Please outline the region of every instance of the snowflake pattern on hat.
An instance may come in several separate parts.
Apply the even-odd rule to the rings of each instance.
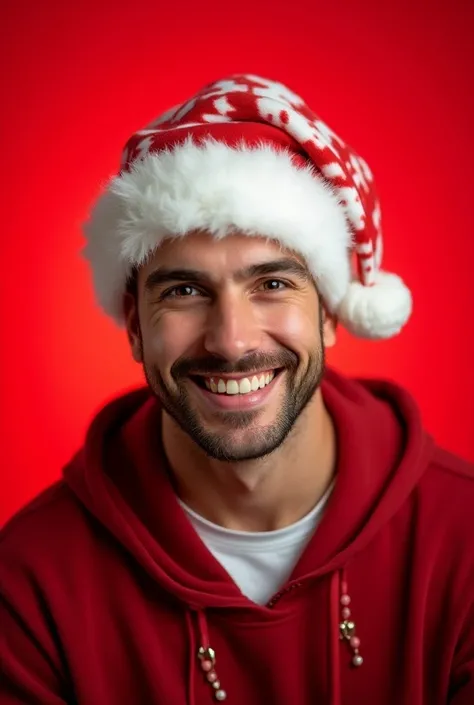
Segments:
[[[145,129],[137,132],[129,141],[122,157],[122,166],[126,168],[137,159],[141,159],[162,141],[157,137],[178,129],[188,130],[201,125],[227,122],[260,121],[282,129],[297,141],[316,167],[332,185],[339,197],[351,226],[358,235],[356,248],[363,283],[368,287],[375,282],[375,273],[380,264],[381,241],[382,237],[381,228],[380,208],[375,191],[373,176],[367,163],[348,146],[328,125],[309,109],[302,98],[282,84],[251,75],[237,75],[229,79],[217,81],[206,86],[192,99],[166,112]]]

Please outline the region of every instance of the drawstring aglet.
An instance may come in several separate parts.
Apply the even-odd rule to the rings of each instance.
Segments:
[[[227,697],[226,691],[222,689],[215,667],[216,658],[215,651],[210,647],[205,648],[201,646],[198,651],[198,657],[201,669],[205,674],[208,682],[214,690],[214,696],[217,701],[224,701]]]
[[[360,645],[360,640],[356,633],[356,627],[355,623],[351,618],[351,611],[349,607],[351,599],[347,592],[347,584],[344,580],[342,587],[342,594],[340,598],[342,620],[339,626],[340,630],[340,639],[346,640],[353,652],[352,663],[356,668],[362,666],[364,660],[359,651]]]

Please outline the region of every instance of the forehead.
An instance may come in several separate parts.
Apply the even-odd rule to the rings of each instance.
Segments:
[[[202,271],[212,278],[218,279],[232,276],[233,272],[240,271],[253,265],[260,264],[284,258],[290,258],[304,265],[304,261],[299,255],[281,246],[277,241],[258,236],[250,236],[239,234],[231,234],[219,239],[207,233],[193,233],[188,235],[167,240],[155,251],[141,270],[140,275],[145,276],[158,267],[190,269]]]

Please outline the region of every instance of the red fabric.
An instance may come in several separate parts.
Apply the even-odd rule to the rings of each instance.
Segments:
[[[167,112],[145,128],[136,132],[128,141],[122,156],[122,168],[128,170],[135,160],[144,158],[147,154],[167,149],[191,136],[197,143],[211,137],[234,147],[243,141],[248,145],[265,142],[279,147],[284,146],[295,154],[295,164],[309,162],[331,184],[338,195],[354,234],[359,277],[363,284],[369,286],[375,284],[375,273],[380,269],[383,249],[380,206],[372,173],[367,163],[306,105],[303,99],[281,83],[257,76],[244,74],[236,74],[205,86],[194,97]]]
[[[471,705],[474,700],[474,588],[473,545],[474,472],[470,466],[436,447],[423,432],[417,409],[409,395],[391,383],[350,381],[329,370],[322,390],[337,427],[339,453],[336,486],[320,526],[287,583],[265,608],[247,600],[194,532],[176,500],[160,448],[159,409],[146,390],[137,391],[107,406],[92,425],[85,446],[65,471],[64,480],[52,487],[14,518],[3,531],[0,551],[3,643],[1,657],[5,675],[0,698],[2,705],[23,703],[105,705],[139,704],[211,705],[215,697],[197,659],[197,648],[212,646],[216,655],[215,668],[229,705],[307,705],[311,702],[351,705],[370,702],[388,705]],[[364,664],[358,668],[351,666],[352,652],[347,640],[339,640],[340,595],[347,590]]]

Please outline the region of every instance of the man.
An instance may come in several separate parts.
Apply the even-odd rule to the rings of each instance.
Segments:
[[[98,298],[106,312],[125,325],[134,359],[143,366],[148,385],[109,404],[92,423],[84,447],[64,471],[64,478],[17,515],[3,531],[1,558],[3,647],[2,704],[161,705],[207,705],[220,700],[241,705],[360,705],[466,705],[474,703],[474,474],[468,464],[438,448],[422,428],[419,411],[407,392],[388,382],[350,380],[325,367],[325,349],[335,344],[337,322],[363,338],[388,338],[400,332],[411,314],[411,293],[399,277],[381,270],[382,242],[380,211],[369,166],[283,85],[241,74],[205,87],[194,99],[172,110],[128,141],[120,170],[97,203],[86,229],[86,255],[91,264]]]

